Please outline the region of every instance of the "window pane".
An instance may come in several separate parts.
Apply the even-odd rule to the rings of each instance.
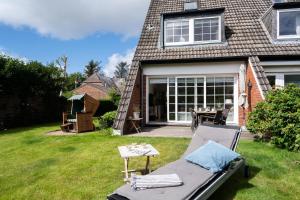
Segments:
[[[165,31],[166,37],[166,42],[168,43],[185,42],[189,42],[189,21],[187,20],[176,20],[178,21],[168,22],[167,21]]]
[[[197,86],[204,86],[204,78],[198,78],[197,81]]]
[[[226,86],[225,89],[225,94],[233,94],[233,90],[234,90],[233,86]]]
[[[186,108],[185,104],[178,104],[178,112],[185,112],[185,108]]]
[[[300,85],[300,75],[285,75],[285,86],[292,83],[297,84],[299,87]]]
[[[175,86],[175,78],[169,78],[169,85],[171,86]]]
[[[194,96],[187,96],[187,103],[194,103],[195,99]]]
[[[187,78],[186,82],[187,80],[187,86],[194,86],[195,85],[195,81],[194,78]]]
[[[178,87],[178,95],[185,95],[185,89],[187,88],[183,87]]]
[[[214,86],[214,78],[212,77],[208,78],[207,77],[206,83],[207,81],[206,85],[209,86]]]
[[[198,105],[201,104],[205,103],[204,102],[204,96],[199,96],[198,95],[197,100]]]
[[[207,87],[206,92],[206,94],[210,96],[213,95],[214,95],[214,87]]]
[[[171,95],[175,95],[175,87],[169,87],[169,94]]]
[[[198,87],[197,90],[197,94],[199,95],[203,95],[204,93],[204,88],[202,87]]]
[[[169,120],[173,120],[174,122],[175,118],[175,113],[169,113]]]
[[[220,87],[216,87],[215,90],[215,94],[218,95],[223,95],[224,93],[224,86]]]
[[[194,37],[195,41],[209,41],[218,40],[219,36],[219,18],[207,18],[205,19],[195,19],[194,22]]]
[[[175,112],[175,104],[169,104],[169,112]]]
[[[195,91],[194,87],[188,87],[187,90],[187,95],[194,95],[194,91]]]
[[[269,80],[270,85],[274,90],[276,86],[276,76],[267,76],[268,82]]]
[[[178,96],[178,103],[185,103],[186,102],[185,97],[186,96]]]
[[[186,114],[184,113],[178,113],[177,117],[178,119],[178,121],[185,121],[185,118]]]
[[[177,82],[178,80],[178,86],[185,86],[185,78],[178,78]]]
[[[175,103],[175,96],[169,96],[169,103]]]
[[[279,15],[279,35],[283,35],[281,36],[287,35],[285,36],[292,35],[297,35],[297,25],[299,28],[300,24],[300,11],[291,11],[287,12],[280,12]],[[299,32],[298,34],[300,34]]]

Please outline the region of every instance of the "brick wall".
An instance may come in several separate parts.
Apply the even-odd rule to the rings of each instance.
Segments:
[[[141,113],[142,113],[141,102],[141,86],[140,69],[139,69],[134,87],[133,88],[132,96],[129,105],[126,120],[131,116],[133,116],[133,108],[135,105],[140,106]],[[131,124],[127,120],[124,125],[124,134],[126,134],[130,132]],[[143,117],[142,115],[141,117]]]
[[[260,92],[259,87],[255,79],[255,76],[252,69],[250,65],[248,63],[246,74],[246,91],[248,103],[248,108],[244,110],[240,107],[239,108],[239,125],[245,125],[244,120],[245,122],[244,118],[247,119],[247,117],[248,113],[252,111],[256,105],[258,103],[264,100]],[[251,83],[252,87],[250,88],[247,86],[249,82]]]
[[[97,100],[104,99],[108,98],[108,95],[106,91],[102,91],[99,89],[89,85],[86,85],[82,86],[78,88],[73,91],[76,94],[81,94],[86,93],[92,97]]]

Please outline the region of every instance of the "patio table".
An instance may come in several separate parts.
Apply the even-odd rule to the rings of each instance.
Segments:
[[[159,152],[150,144],[141,144],[139,145],[133,144],[131,145],[123,146],[119,146],[118,148],[121,158],[125,159],[124,160],[124,166],[125,170],[121,172],[125,172],[125,176],[124,181],[128,181],[129,179],[129,172],[133,172],[137,170],[130,170],[128,169],[129,163],[129,159],[135,157],[147,157],[147,159],[145,169],[146,172],[151,173],[150,161],[150,157],[153,157],[159,155]]]

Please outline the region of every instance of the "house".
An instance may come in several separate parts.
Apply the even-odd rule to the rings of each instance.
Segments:
[[[300,2],[285,0],[280,1],[264,0],[199,0],[195,1],[177,0],[152,0],[142,31],[119,107],[117,116],[113,128],[121,134],[126,134],[130,125],[127,120],[133,113],[133,105],[139,105],[141,111],[142,125],[161,124],[182,124],[191,122],[190,108],[229,108],[230,112],[227,120],[227,124],[244,125],[248,114],[255,106],[259,102],[264,100],[266,93],[274,87],[282,87],[289,83],[295,83],[300,84]]]
[[[100,76],[100,74],[99,73],[95,73],[89,77],[77,88],[73,90],[73,93],[76,94],[81,94],[85,93],[97,100],[106,99],[108,98],[109,92],[112,88],[116,89],[118,93],[119,92],[120,94],[120,91],[118,87],[119,83],[118,84],[118,85],[114,82],[118,80],[104,76]]]

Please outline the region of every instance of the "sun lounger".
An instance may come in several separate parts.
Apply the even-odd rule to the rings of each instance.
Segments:
[[[133,200],[171,200],[194,199],[206,200],[210,196],[233,174],[245,166],[245,160],[241,158],[233,163],[226,169],[221,172],[214,174],[208,170],[186,161],[184,157],[203,145],[207,143],[207,141],[212,140],[234,150],[236,149],[240,134],[240,131],[233,128],[227,128],[223,126],[199,126],[189,146],[183,156],[178,160],[158,169],[151,174],[155,175],[164,174],[177,174],[183,182],[183,185],[175,187],[159,188],[134,191],[131,189],[129,184],[123,186],[117,189],[112,195],[108,196],[108,200],[124,200],[128,199]]]

